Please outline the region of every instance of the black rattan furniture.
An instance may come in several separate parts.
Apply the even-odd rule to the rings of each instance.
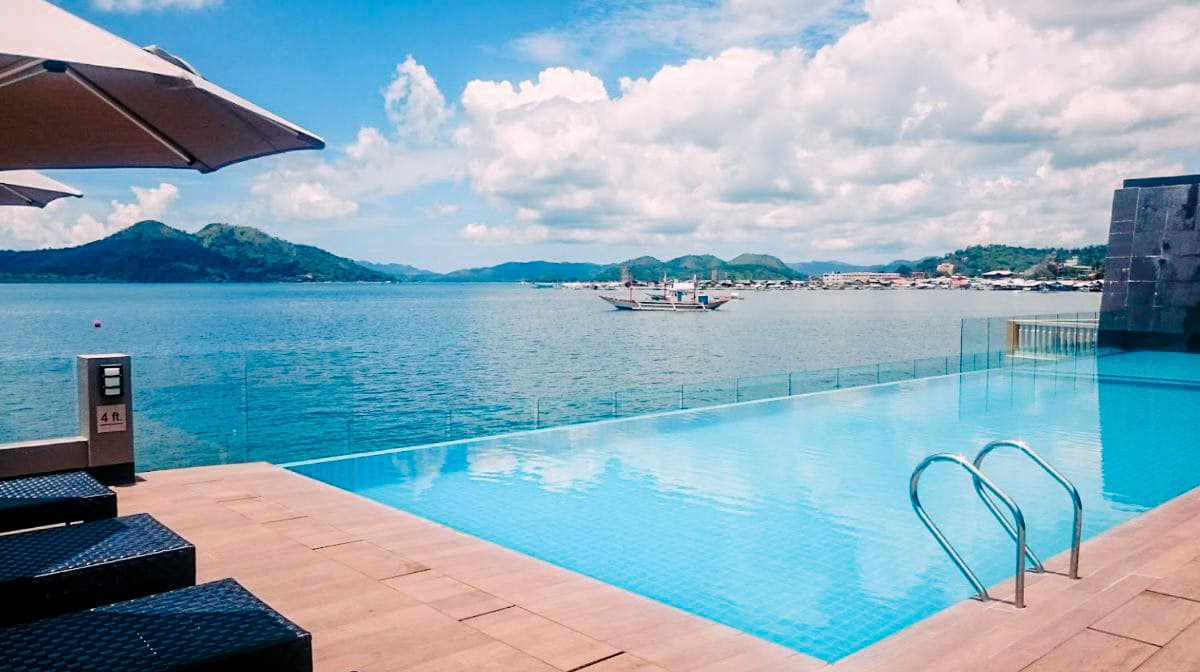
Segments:
[[[196,570],[195,550],[192,545],[146,513],[64,527],[56,527],[0,536],[0,627],[109,604],[194,585]]]
[[[271,609],[230,578],[103,607],[0,629],[0,671],[43,672],[79,672],[123,670],[199,672],[203,671],[266,670],[285,672],[310,672],[312,668],[311,635]]]
[[[0,532],[24,529],[47,525],[112,518],[117,514],[116,495],[108,488],[86,473],[81,471],[0,480]]]

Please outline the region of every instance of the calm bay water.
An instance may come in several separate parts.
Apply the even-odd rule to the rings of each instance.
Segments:
[[[519,286],[466,284],[336,285],[0,285],[0,359],[9,375],[0,399],[10,411],[0,421],[0,442],[76,433],[73,355],[84,352],[126,352],[134,357],[139,467],[147,468],[250,459],[286,460],[444,440],[572,420],[653,410],[680,397],[689,405],[736,398],[755,376],[913,358],[958,356],[962,318],[1097,310],[1099,294],[932,291],[827,291],[753,292],[712,314],[618,313],[589,291],[535,290]]]

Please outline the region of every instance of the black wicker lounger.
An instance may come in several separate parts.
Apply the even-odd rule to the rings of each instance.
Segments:
[[[105,605],[194,585],[196,570],[195,550],[192,545],[146,513],[65,527],[56,527],[0,536],[0,626],[9,625]]]
[[[81,471],[0,480],[0,532],[16,530],[55,524],[111,518],[117,515],[116,495],[108,488],[86,473]]]
[[[310,672],[312,668],[311,635],[274,611],[231,579],[227,579],[103,607],[0,629],[0,670],[28,672],[153,671],[186,671],[277,670],[281,672]]]

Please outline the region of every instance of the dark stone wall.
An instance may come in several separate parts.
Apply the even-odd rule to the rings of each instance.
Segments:
[[[1200,351],[1200,233],[1195,226],[1200,175],[1125,180],[1124,187],[1114,193],[1101,311],[1100,342],[1102,346],[1132,349],[1162,349]]]

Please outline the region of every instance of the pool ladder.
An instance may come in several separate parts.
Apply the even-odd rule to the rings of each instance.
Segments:
[[[1001,447],[1014,448],[1022,452],[1063,487],[1072,499],[1074,514],[1072,539],[1069,564],[1069,577],[1079,579],[1078,569],[1082,520],[1082,503],[1078,490],[1071,482],[1024,442],[1013,440],[1000,440],[986,444],[971,463],[962,455],[943,453],[931,455],[923,460],[914,470],[910,479],[910,499],[915,513],[977,593],[979,599],[986,602],[992,599],[985,587],[926,512],[919,499],[918,487],[921,474],[934,462],[950,462],[958,465],[971,475],[976,492],[992,514],[1016,544],[1016,560],[1014,602],[1016,608],[1024,608],[1025,568],[1026,557],[1033,565],[1032,571],[1042,574],[1046,571],[1042,562],[1027,545],[1025,519],[1019,506],[981,471],[984,458],[994,450]],[[1005,505],[1012,516],[1013,522],[1009,521],[997,505],[993,496]]]

